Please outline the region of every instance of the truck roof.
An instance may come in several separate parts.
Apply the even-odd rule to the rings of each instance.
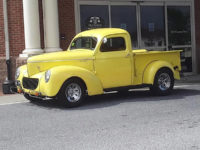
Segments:
[[[78,34],[76,37],[83,36],[93,36],[97,37],[101,36],[102,37],[113,34],[120,34],[125,33],[125,34],[129,33],[125,30],[118,28],[100,28],[98,29],[93,29],[84,31]]]

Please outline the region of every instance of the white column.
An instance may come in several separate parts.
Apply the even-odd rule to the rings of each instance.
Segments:
[[[39,17],[39,13],[38,0],[23,0],[23,8],[24,20],[24,24],[25,42],[25,49],[23,52],[23,54],[20,54],[20,57],[27,57],[31,55],[34,55],[43,53],[43,50],[41,49],[40,32]]]
[[[45,52],[50,52],[61,51],[59,37],[59,31],[58,14],[58,5],[57,0],[43,0],[43,10],[44,28],[44,34],[45,48]]]

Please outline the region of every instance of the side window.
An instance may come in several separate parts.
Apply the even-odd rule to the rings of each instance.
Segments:
[[[76,39],[72,42],[70,49],[70,50],[79,49],[87,49],[94,50],[96,46],[97,42],[97,39],[94,37],[80,37]]]
[[[105,52],[118,51],[122,51],[126,49],[126,45],[125,40],[123,37],[116,37],[112,38],[104,38],[101,46],[100,49],[101,52]]]

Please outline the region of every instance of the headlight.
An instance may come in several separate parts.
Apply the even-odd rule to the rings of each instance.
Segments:
[[[17,68],[15,75],[15,79],[16,81],[19,77],[20,75],[20,68]]]
[[[45,82],[48,82],[50,78],[51,74],[51,71],[49,70],[45,72]]]

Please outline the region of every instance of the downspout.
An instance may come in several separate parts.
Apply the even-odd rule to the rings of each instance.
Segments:
[[[9,39],[8,24],[7,6],[7,0],[3,0],[3,8],[4,22],[4,26],[5,42],[5,51],[6,57],[7,73],[7,77],[3,84],[3,93],[6,94],[10,94],[11,92],[10,88],[11,90],[11,88],[14,84],[13,80],[12,82],[11,79],[11,72],[10,63],[11,65],[10,56],[9,43]]]
[[[9,44],[9,38],[8,27],[8,23],[7,8],[7,0],[3,0],[3,7],[4,21],[4,27],[5,41],[5,49],[6,57],[6,61],[9,60],[10,60]]]

